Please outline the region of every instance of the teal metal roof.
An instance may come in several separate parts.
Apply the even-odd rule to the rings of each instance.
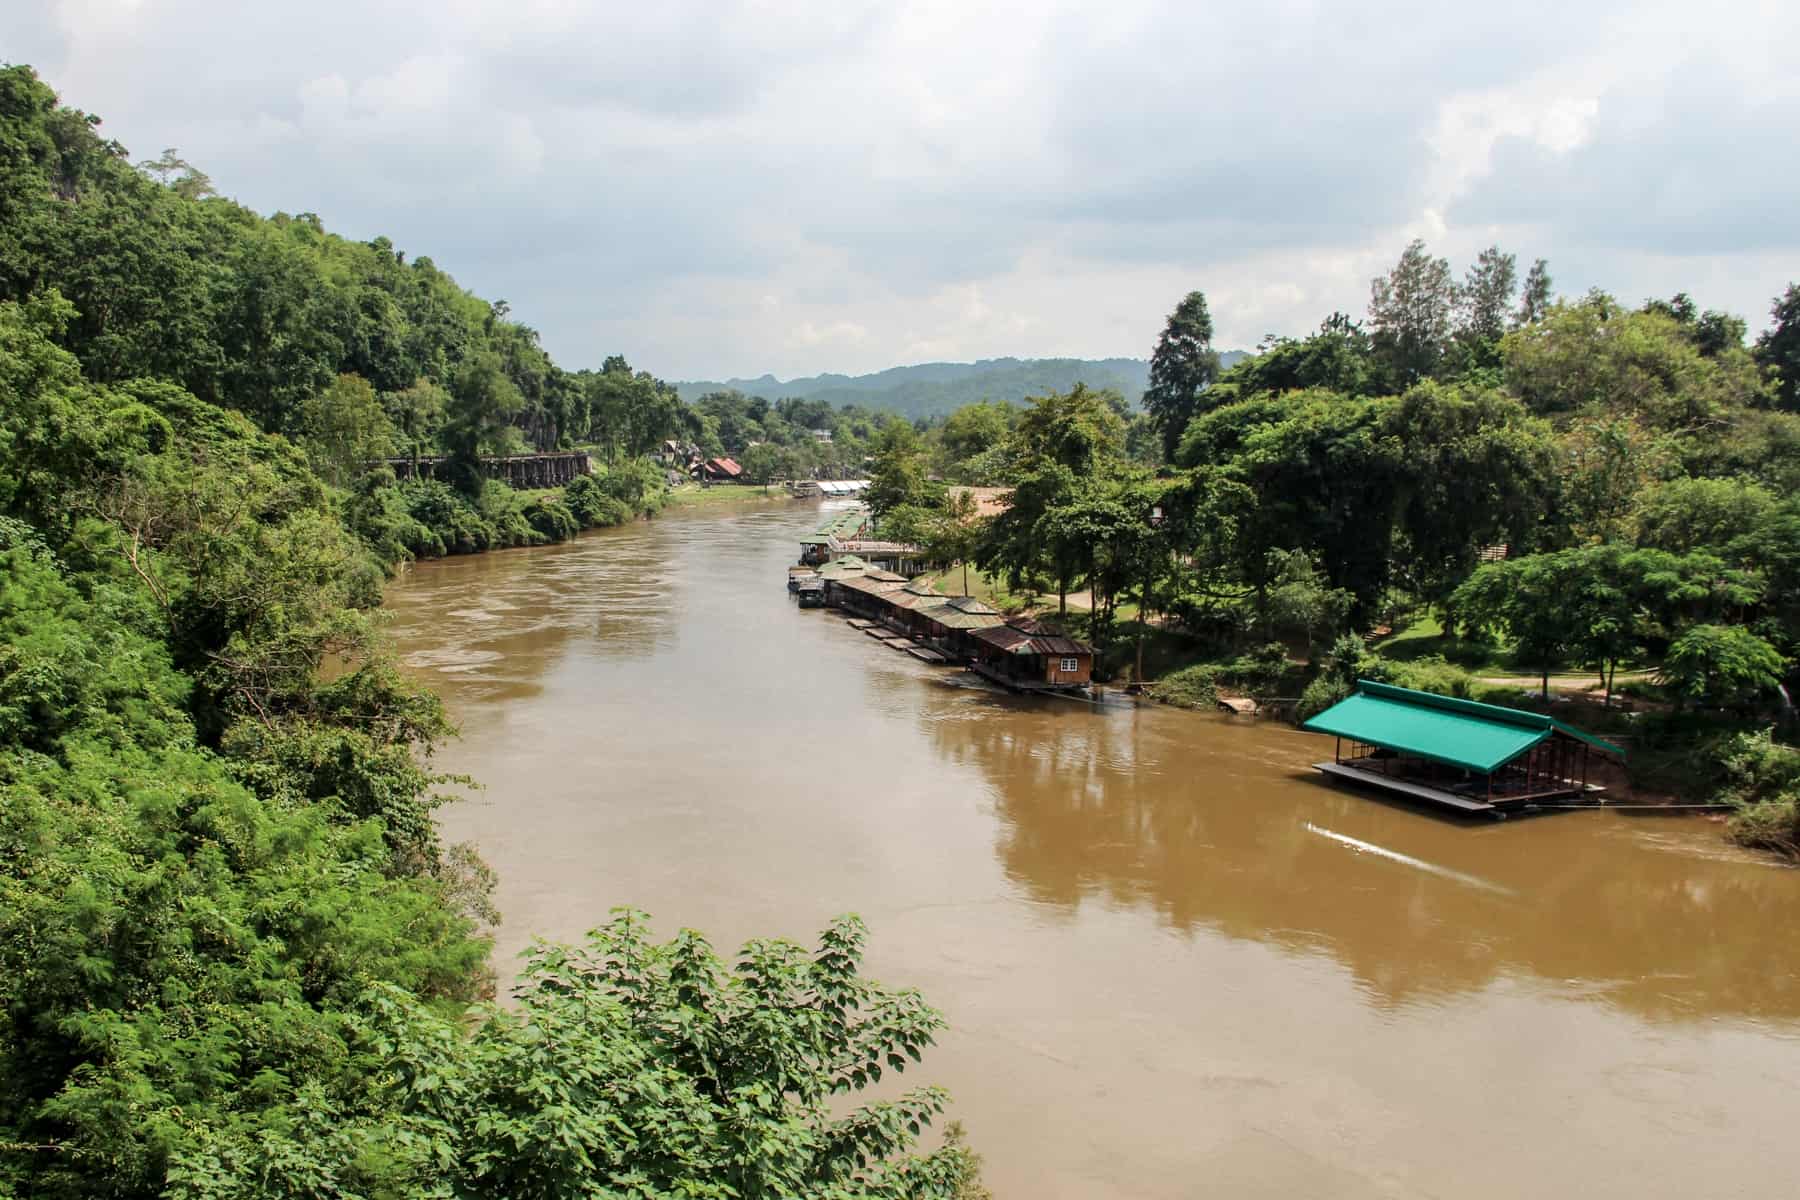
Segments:
[[[1356,693],[1302,724],[1306,730],[1339,736],[1482,773],[1489,773],[1557,732],[1623,758],[1622,750],[1546,715],[1406,689],[1368,681],[1358,681]]]

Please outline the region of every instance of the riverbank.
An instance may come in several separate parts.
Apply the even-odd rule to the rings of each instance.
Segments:
[[[668,510],[728,510],[732,508],[766,503],[777,500],[802,502],[793,497],[783,485],[712,484],[687,483],[668,490],[663,507]]]
[[[1273,643],[1226,655],[1200,637],[1155,621],[1140,627],[1134,607],[1121,604],[1105,640],[1099,674],[1116,682],[1141,681],[1148,696],[1171,707],[1210,712],[1245,699],[1296,726],[1348,694],[1356,678],[1367,678],[1411,689],[1558,716],[1630,750],[1614,781],[1623,801],[1652,806],[1721,805],[1737,813],[1726,829],[1738,844],[1794,859],[1800,853],[1800,758],[1766,736],[1774,717],[1684,706],[1658,686],[1654,669],[1641,665],[1616,673],[1610,701],[1597,674],[1552,674],[1546,696],[1542,678],[1518,667],[1506,646],[1449,639],[1428,616],[1374,640],[1348,636],[1307,656],[1304,648]],[[1001,582],[971,570],[968,590],[1004,611],[1036,614],[1065,626],[1073,636],[1096,640],[1085,594],[1070,594],[1067,612],[1058,614],[1055,596],[1009,593]],[[941,576],[961,591],[961,570],[955,568]]]
[[[1787,1146],[1778,1083],[1800,1069],[1800,982],[1769,968],[1769,949],[1800,917],[1800,877],[1720,842],[1718,825],[1689,817],[1572,812],[1476,830],[1325,785],[1311,768],[1330,743],[1277,722],[996,694],[884,647],[826,611],[802,612],[775,582],[819,519],[814,507],[773,503],[630,524],[560,545],[444,562],[396,583],[388,603],[402,660],[442,694],[464,737],[440,753],[440,769],[481,777],[487,789],[439,810],[448,842],[473,841],[499,874],[497,964],[540,936],[568,940],[627,903],[727,947],[772,931],[803,937],[846,908],[869,921],[871,975],[915,985],[952,1020],[937,1050],[900,1080],[946,1085],[999,1196],[1174,1200],[1204,1174],[1229,1192],[1492,1198],[1564,1187],[1602,1198],[1684,1189],[1752,1192]],[[1557,1076],[1628,1081],[1583,1094],[1574,1117],[1536,1068],[1543,1045],[1558,1046]],[[1605,1140],[1606,1154],[1572,1163],[1559,1150],[1572,1119]],[[1479,1074],[1418,1064],[1505,1063]],[[1472,1111],[1482,1112],[1486,1138],[1461,1137]],[[1571,922],[1570,897],[1605,896]]]

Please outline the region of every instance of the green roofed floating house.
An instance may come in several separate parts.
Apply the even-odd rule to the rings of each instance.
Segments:
[[[1588,781],[1594,753],[1623,760],[1622,749],[1546,715],[1359,680],[1354,694],[1302,724],[1304,729],[1337,737],[1333,761],[1314,764],[1325,775],[1463,813],[1495,816],[1545,803],[1597,801],[1604,789]]]

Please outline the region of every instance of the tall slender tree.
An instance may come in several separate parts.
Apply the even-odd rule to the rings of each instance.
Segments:
[[[1496,342],[1506,330],[1517,282],[1516,256],[1501,252],[1498,246],[1491,246],[1481,252],[1476,261],[1469,269],[1457,294],[1458,335],[1468,340],[1489,343]]]
[[[1430,256],[1421,238],[1408,244],[1392,272],[1371,281],[1370,320],[1376,352],[1388,370],[1391,384],[1401,390],[1434,372],[1449,342],[1458,290],[1447,260]]]
[[[1756,357],[1765,369],[1775,376],[1775,391],[1779,404],[1790,411],[1800,410],[1800,285],[1790,283],[1782,296],[1776,299],[1771,308],[1773,326],[1758,337],[1755,350]]]
[[[1514,318],[1514,327],[1520,327],[1534,323],[1544,316],[1553,301],[1553,284],[1546,259],[1537,258],[1527,273]]]
[[[1213,325],[1205,296],[1198,290],[1189,293],[1170,315],[1152,357],[1144,404],[1161,433],[1164,458],[1171,457],[1189,421],[1201,410],[1201,395],[1219,375],[1219,356],[1212,347]]]

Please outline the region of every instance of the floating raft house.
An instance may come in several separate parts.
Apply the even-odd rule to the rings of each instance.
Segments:
[[[1304,729],[1337,737],[1333,761],[1314,764],[1325,775],[1460,813],[1495,816],[1545,803],[1597,801],[1604,789],[1588,781],[1593,753],[1623,760],[1622,749],[1546,715],[1360,680],[1354,694],[1302,724]]]

